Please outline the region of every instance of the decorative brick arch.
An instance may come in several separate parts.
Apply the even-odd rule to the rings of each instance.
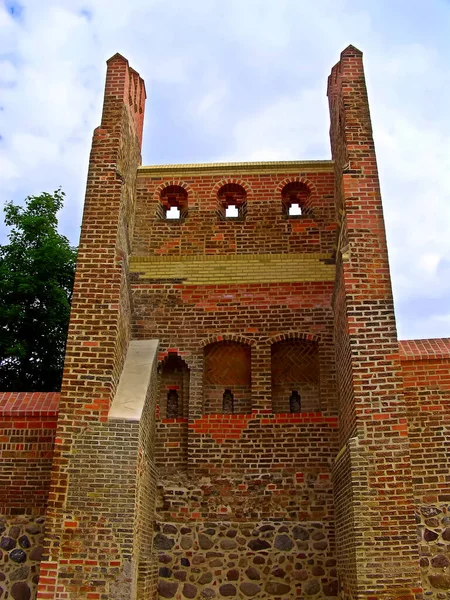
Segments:
[[[210,344],[215,343],[226,341],[230,341],[247,345],[252,346],[256,345],[256,340],[237,334],[218,334],[207,337],[200,341],[200,346],[203,348]]]
[[[153,196],[154,200],[159,200],[160,196],[164,189],[173,186],[177,186],[183,188],[187,192],[189,199],[193,199],[195,195],[193,190],[190,185],[185,182],[181,180],[177,180],[167,180],[160,184],[155,190]]]
[[[312,334],[296,332],[289,332],[269,338],[271,359],[271,387],[272,409],[274,413],[283,413],[314,412],[320,409],[320,365],[318,336]]]
[[[300,340],[311,341],[319,344],[321,337],[315,334],[299,332],[292,331],[290,332],[281,333],[266,339],[265,343],[270,346],[275,343],[280,341],[295,340]]]
[[[278,183],[275,191],[279,195],[281,195],[283,189],[287,184],[292,183],[299,183],[304,184],[310,191],[312,198],[318,197],[317,187],[308,179],[304,177],[287,177]]]
[[[296,184],[300,184],[301,188],[304,192],[305,197],[299,200],[298,202],[302,210],[302,215],[312,217],[313,215],[313,208],[315,204],[315,201],[318,197],[318,193],[316,188],[306,177],[289,177],[279,182],[276,189],[276,193],[281,200],[281,205],[283,212],[286,216],[289,216],[289,211],[290,203],[283,194],[283,190],[288,186],[290,187]],[[291,190],[288,196],[291,196]]]
[[[252,189],[250,185],[247,181],[237,178],[225,178],[217,182],[214,186],[212,192],[215,197],[217,197],[219,192],[222,187],[228,184],[236,184],[242,187],[245,191],[248,197],[252,193]]]

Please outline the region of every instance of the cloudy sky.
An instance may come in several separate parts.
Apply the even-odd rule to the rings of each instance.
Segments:
[[[399,334],[401,338],[450,336],[450,0],[366,0],[359,3],[341,0],[109,0],[0,0],[0,201],[22,201],[25,196],[62,187],[66,194],[66,205],[60,217],[61,231],[77,244],[92,131],[100,122],[106,58],[120,51],[145,80],[148,94],[143,153],[143,164],[218,161],[330,159],[326,89],[326,79],[341,50],[351,43],[363,50],[382,186]],[[0,241],[5,242],[5,228],[0,231]]]

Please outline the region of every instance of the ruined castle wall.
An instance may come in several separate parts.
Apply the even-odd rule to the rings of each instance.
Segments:
[[[187,415],[166,419],[163,410],[157,423],[156,462],[159,472],[155,550],[159,556],[160,596],[186,598],[224,596],[272,598],[285,595],[318,594],[323,598],[337,596],[337,584],[330,466],[337,449],[337,429],[331,299],[335,269],[331,260],[334,232],[333,179],[329,164],[323,163],[320,171],[259,173],[195,172],[157,176],[144,171],[138,176],[138,206],[131,267],[134,339],[159,338],[161,364],[171,355],[179,355],[189,368],[189,403]],[[289,391],[302,377],[301,367],[294,362],[312,358],[299,350],[302,341],[317,348],[318,360],[311,369],[316,405],[308,400],[300,413],[289,413]],[[290,219],[282,212],[281,189],[290,181],[306,180],[314,191],[307,216]],[[284,413],[272,401],[272,346],[280,341],[288,344],[283,360],[291,360]],[[217,212],[218,190],[229,181],[238,182],[247,192],[244,220],[222,220]],[[161,193],[168,185],[180,185],[187,190],[188,215],[177,221],[164,220],[159,209]],[[224,414],[220,396],[227,388],[234,394],[234,414]],[[169,389],[173,382],[159,381]]]

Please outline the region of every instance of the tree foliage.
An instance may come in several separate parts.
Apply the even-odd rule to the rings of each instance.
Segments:
[[[59,189],[52,194],[44,193],[26,198],[24,208],[7,202],[4,211],[6,224],[10,229],[8,243],[0,247],[0,391],[51,391],[60,389],[76,259],[76,249],[71,247],[67,238],[58,233],[57,213],[63,205],[64,193]]]

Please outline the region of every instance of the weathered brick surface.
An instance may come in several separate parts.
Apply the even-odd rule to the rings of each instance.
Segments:
[[[450,376],[450,339],[446,339],[401,341],[399,345],[405,397],[407,404],[407,413],[411,453],[412,478],[418,525],[420,563],[423,586],[427,598],[440,598],[450,587],[448,568],[450,564]]]
[[[340,438],[341,454],[335,465],[335,480],[339,490],[336,496],[336,514],[337,544],[341,549],[339,566],[344,593],[350,598],[416,598],[422,593],[417,566],[418,557],[415,527],[410,453],[405,399],[403,395],[384,225],[378,176],[361,52],[350,45],[341,55],[329,78],[328,93],[330,103],[332,156],[335,162],[335,190],[336,210],[339,226],[334,304],[336,357],[339,386]],[[352,545],[346,542],[344,525],[348,525],[349,509],[353,534]],[[345,490],[353,496],[346,498]]]
[[[59,393],[24,393],[0,392],[0,516],[28,514],[39,515],[44,514],[47,503],[53,454],[53,449],[58,413]]]

